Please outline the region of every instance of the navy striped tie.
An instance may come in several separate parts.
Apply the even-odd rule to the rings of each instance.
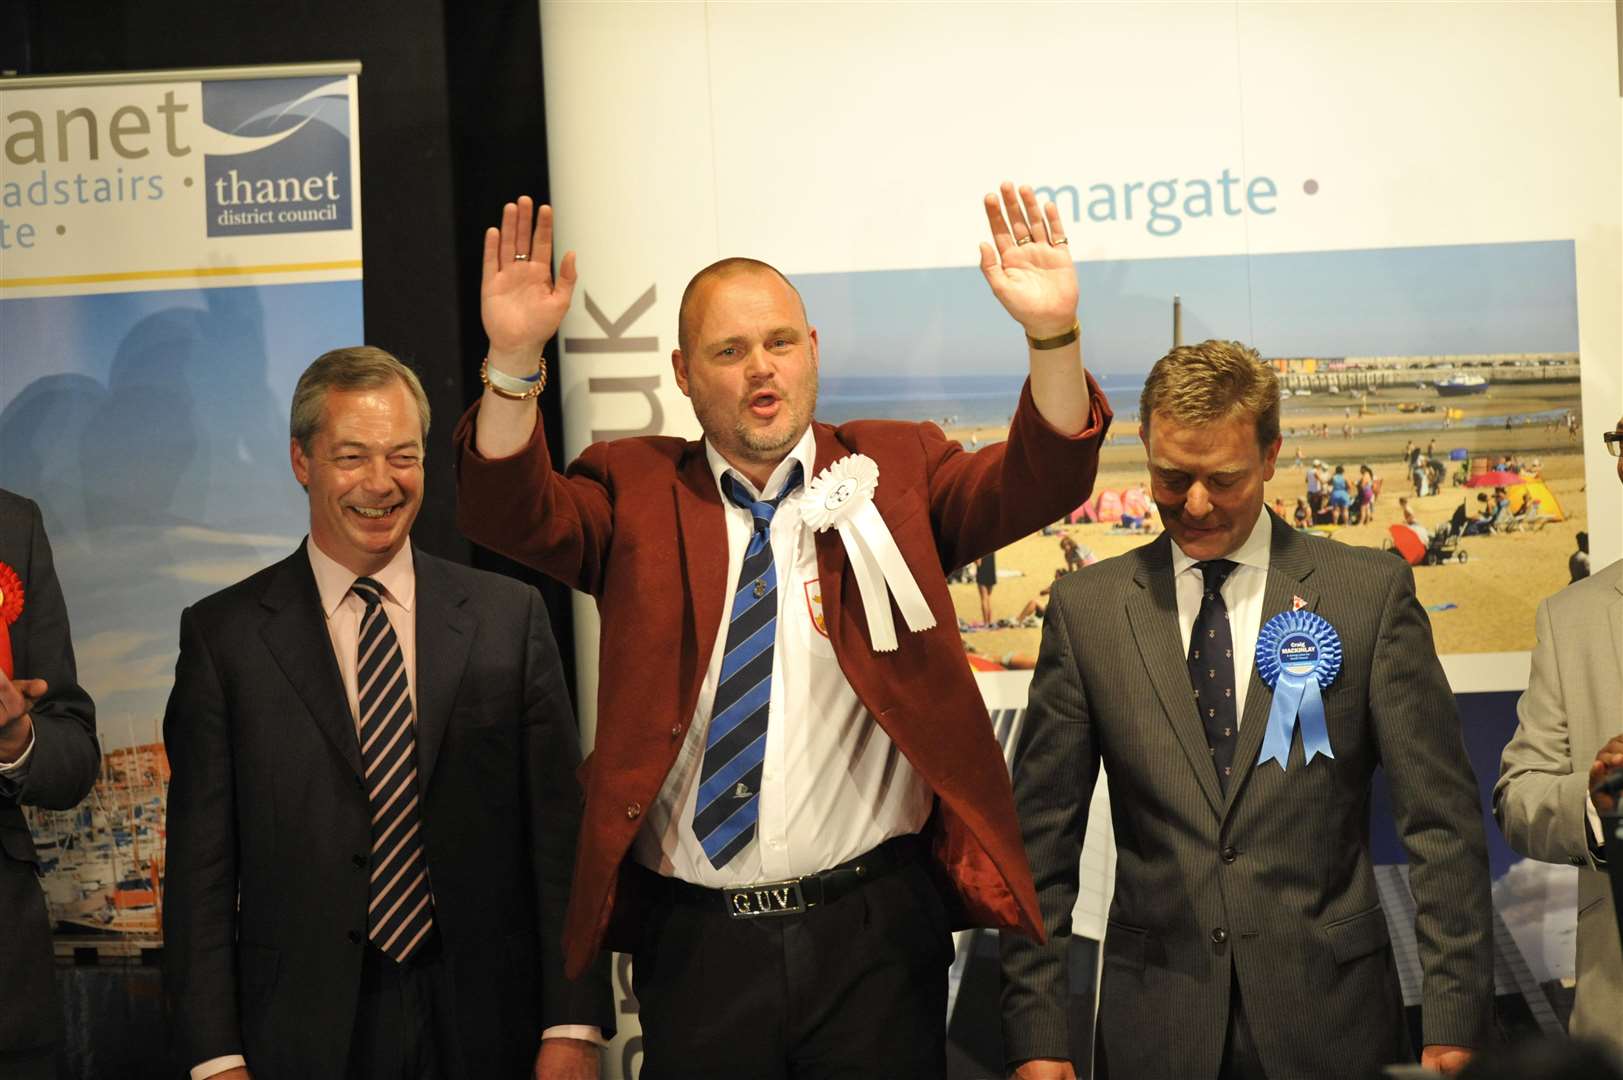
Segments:
[[[357,680],[360,720],[359,733],[371,814],[372,848],[370,866],[368,939],[397,963],[409,958],[433,925],[433,908],[421,831],[412,702],[399,642],[381,603],[383,588],[375,579],[360,577],[351,588],[365,602],[357,651]]]
[[[1192,687],[1204,726],[1221,790],[1225,791],[1230,777],[1237,738],[1236,681],[1229,614],[1220,589],[1238,565],[1230,560],[1219,559],[1196,563],[1203,576],[1202,601],[1192,631],[1188,663]]]
[[[754,529],[745,554],[731,611],[722,665],[707,734],[693,824],[694,832],[711,864],[720,870],[754,838],[759,814],[759,788],[763,772],[771,686],[777,610],[777,582],[769,534],[772,518],[782,500],[801,485],[803,474],[797,462],[776,500],[754,501],[731,473],[724,474],[720,484],[728,500],[752,513]]]

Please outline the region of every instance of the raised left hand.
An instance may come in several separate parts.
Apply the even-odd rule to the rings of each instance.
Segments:
[[[534,1067],[534,1080],[598,1080],[600,1073],[600,1049],[594,1042],[569,1038],[550,1038],[543,1040]]]
[[[998,300],[1032,338],[1056,337],[1070,329],[1077,317],[1078,288],[1077,278],[1057,206],[1052,201],[1040,207],[1032,187],[1003,182],[1000,195],[986,194],[984,203],[994,242],[980,244],[981,269]]]
[[[1421,1065],[1425,1068],[1447,1075],[1455,1074],[1464,1068],[1471,1058],[1472,1050],[1467,1047],[1439,1044],[1431,1044],[1422,1048]]]

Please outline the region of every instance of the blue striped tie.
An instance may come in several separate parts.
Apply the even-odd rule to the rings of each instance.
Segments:
[[[782,500],[802,484],[803,473],[797,462],[776,500],[754,501],[730,472],[723,475],[720,485],[728,500],[752,513],[754,529],[745,554],[732,607],[721,670],[707,734],[693,823],[694,831],[712,865],[720,870],[754,838],[759,814],[759,788],[763,772],[771,686],[777,610],[777,582],[769,534],[772,518]]]
[[[394,961],[403,962],[411,956],[433,925],[433,904],[424,856],[413,723],[413,707],[399,641],[381,604],[383,588],[374,578],[360,577],[351,588],[365,603],[357,649],[357,682],[360,719],[359,729],[372,826],[368,927],[368,939]]]

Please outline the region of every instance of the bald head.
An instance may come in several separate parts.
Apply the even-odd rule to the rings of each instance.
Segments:
[[[693,336],[702,317],[704,305],[712,286],[729,278],[759,274],[772,275],[784,283],[794,294],[799,304],[803,324],[808,322],[803,299],[788,278],[770,264],[752,258],[736,256],[720,260],[702,269],[690,281],[684,290],[679,309],[678,344],[682,352],[691,354],[694,347]]]

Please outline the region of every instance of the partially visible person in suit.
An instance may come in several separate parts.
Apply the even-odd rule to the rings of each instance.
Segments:
[[[1054,586],[1014,771],[1015,791],[1048,936],[1046,945],[1003,936],[1005,1052],[1017,1078],[1074,1077],[1066,1027],[1067,949],[1089,802],[1101,767],[1107,772],[1117,855],[1115,888],[1103,950],[1094,1075],[1142,1079],[1364,1077],[1412,1056],[1398,975],[1370,854],[1369,813],[1371,774],[1384,766],[1408,865],[1422,982],[1423,1065],[1455,1072],[1488,1037],[1493,989],[1492,920],[1481,806],[1450,691],[1407,565],[1381,552],[1297,533],[1266,510],[1262,498],[1280,447],[1278,378],[1253,350],[1232,341],[1176,347],[1152,367],[1138,412],[1153,492],[1166,529],[1153,543],[1066,576]]]
[[[309,539],[288,558],[186,609],[181,618],[180,655],[163,728],[171,762],[165,907],[165,981],[181,1063],[194,1078],[450,1080],[593,1078],[611,1010],[606,970],[599,965],[574,982],[563,975],[561,932],[580,816],[577,730],[545,609],[533,587],[433,558],[408,542],[422,496],[428,402],[414,373],[381,349],[358,347],[327,352],[303,373],[293,396],[290,451],[293,473],[309,496]]]
[[[459,521],[468,535],[596,597],[603,622],[597,732],[567,942],[571,965],[586,963],[604,945],[630,952],[645,1042],[644,1078],[943,1077],[951,928],[1002,925],[1035,934],[1037,911],[1002,755],[966,661],[945,573],[1056,520],[1087,498],[1111,412],[1081,363],[1076,276],[1057,207],[1009,183],[984,203],[992,234],[981,250],[983,275],[1028,340],[1010,350],[1030,370],[1006,440],[970,454],[933,424],[892,421],[815,422],[819,340],[795,287],[770,265],[742,257],[718,261],[694,276],[679,307],[673,373],[705,433],[702,442],[654,435],[594,444],[563,472],[553,469],[534,400],[546,382],[537,358],[567,311],[575,278],[572,252],[552,275],[550,208],[510,203],[486,239],[482,289],[489,388],[458,429]],[[894,556],[884,574],[825,524],[860,511],[870,546],[886,540]]]
[[[1527,689],[1518,701],[1518,727],[1503,752],[1500,776],[1494,791],[1495,813],[1511,848],[1531,858],[1579,867],[1576,997],[1569,1027],[1572,1034],[1600,1041],[1623,1063],[1623,953],[1603,850],[1600,814],[1615,810],[1615,797],[1591,790],[1604,776],[1623,766],[1623,563],[1622,559],[1544,599],[1536,612],[1537,634]],[[1623,441],[1622,419],[1614,432],[1606,432],[1607,448],[1615,455]],[[1623,481],[1622,457],[1617,470]]]
[[[78,683],[67,611],[38,505],[26,498],[0,489],[0,1075],[10,1080],[53,1080],[63,1024],[53,977],[54,960],[45,898],[38,879],[39,861],[21,805],[66,811],[83,799],[95,782],[100,759],[93,702]]]

